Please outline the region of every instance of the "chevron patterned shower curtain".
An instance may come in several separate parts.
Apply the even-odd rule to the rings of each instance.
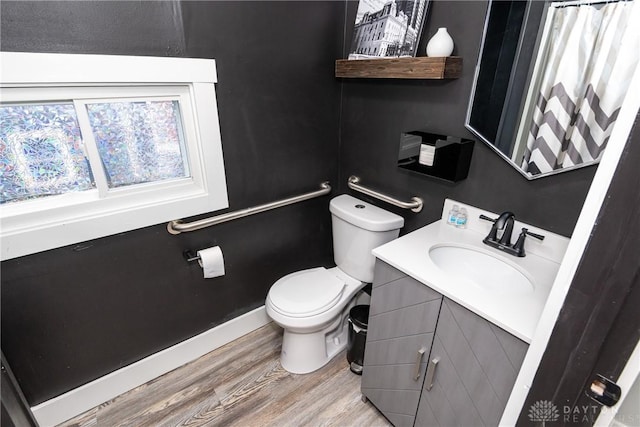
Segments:
[[[632,75],[639,62],[640,52],[640,0],[599,4],[575,4],[568,6],[554,3],[550,8],[551,30],[546,66],[543,71],[537,102],[529,131],[522,169],[534,175],[552,171],[599,159],[604,150],[626,93]]]

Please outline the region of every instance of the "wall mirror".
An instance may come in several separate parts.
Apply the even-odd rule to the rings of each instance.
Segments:
[[[598,163],[604,150],[640,55],[639,31],[630,24],[639,12],[633,1],[575,1],[557,2],[517,1],[489,1],[484,32],[465,124],[468,129],[530,180]]]

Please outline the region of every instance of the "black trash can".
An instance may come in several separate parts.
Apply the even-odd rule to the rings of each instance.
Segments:
[[[349,324],[347,352],[347,361],[349,362],[351,371],[361,376],[366,342],[369,311],[370,305],[357,305],[350,309],[348,320]]]

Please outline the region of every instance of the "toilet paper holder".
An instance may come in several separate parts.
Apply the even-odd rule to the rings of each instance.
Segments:
[[[200,256],[198,255],[197,251],[193,250],[186,250],[182,253],[184,258],[188,263],[192,263],[197,261],[200,260]]]
[[[219,246],[214,246],[209,248],[197,250],[184,250],[182,253],[184,258],[190,265],[195,262],[202,268],[204,279],[216,278],[225,275],[225,269],[223,253]]]

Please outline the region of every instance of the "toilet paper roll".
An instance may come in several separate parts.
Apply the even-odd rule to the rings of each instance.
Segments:
[[[225,275],[224,260],[222,252],[219,246],[204,249],[197,252],[197,253],[200,258],[198,261],[203,270],[204,278],[213,278]]]

